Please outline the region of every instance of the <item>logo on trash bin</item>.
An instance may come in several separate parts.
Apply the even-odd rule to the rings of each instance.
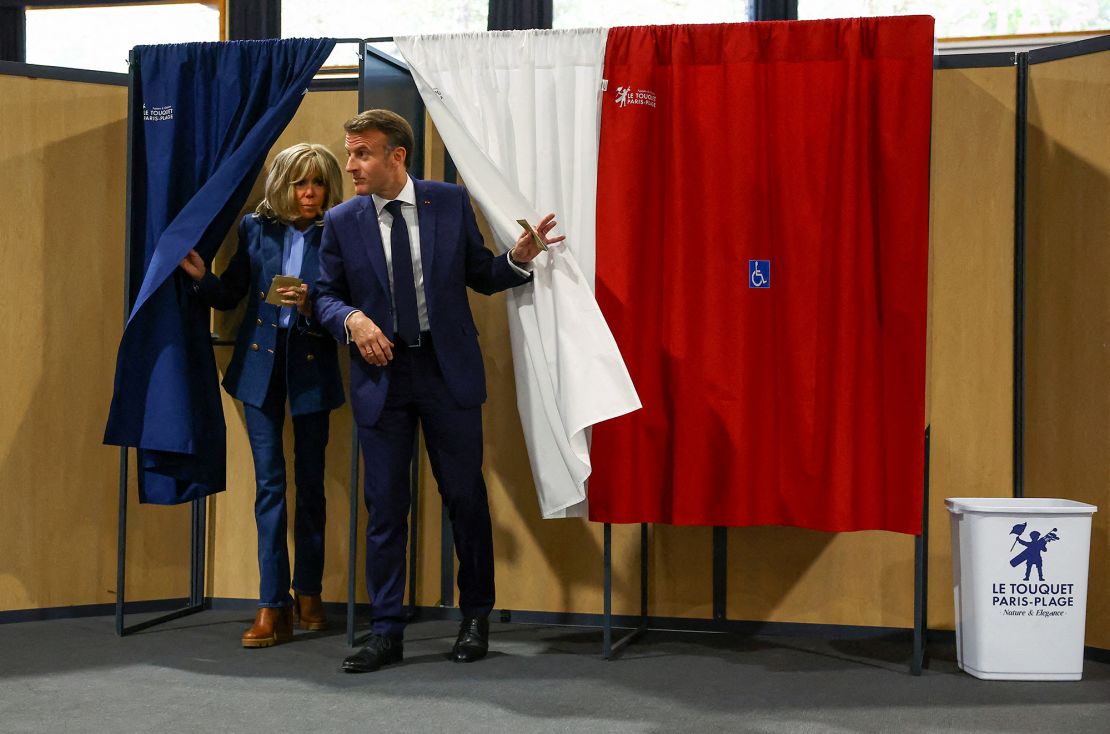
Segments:
[[[1010,560],[1010,565],[1015,568],[1025,563],[1024,580],[1030,580],[1031,570],[1036,569],[1039,581],[1044,582],[1042,554],[1046,552],[1048,543],[1059,540],[1056,527],[1044,535],[1035,530],[1030,532],[1028,542],[1020,537],[1026,532],[1028,522],[1013,526],[1010,532],[1015,538],[1011,547],[1011,553],[1018,544],[1024,545],[1024,549]]]
[[[1008,616],[1033,617],[1060,617],[1066,614],[1065,608],[1074,607],[1074,583],[1046,583],[1043,569],[1044,555],[1048,550],[1049,543],[1060,540],[1055,527],[1044,533],[1037,530],[1028,531],[1028,539],[1024,539],[1029,523],[1021,523],[1013,526],[1009,534],[1015,536],[1009,551],[1009,565],[1013,568],[1020,568],[1024,563],[1024,575],[1021,582],[1000,581],[991,584],[992,606],[1004,607],[1003,613]],[[1012,554],[1019,544],[1024,547],[1016,554]],[[1030,578],[1035,569],[1037,577],[1035,581]]]

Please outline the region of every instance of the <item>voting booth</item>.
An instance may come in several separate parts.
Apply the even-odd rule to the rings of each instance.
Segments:
[[[643,593],[656,626],[705,629],[723,619],[739,632],[817,630],[901,634],[918,625],[946,639],[952,627],[945,496],[1063,496],[1101,506],[1110,454],[1102,443],[1110,431],[1109,365],[1100,353],[1110,337],[1108,298],[1110,155],[1102,121],[1110,119],[1110,41],[1103,38],[1038,51],[935,58],[930,171],[929,316],[926,424],[931,425],[930,498],[923,535],[932,541],[920,560],[901,534],[877,530],[837,533],[800,528],[613,525],[611,585],[613,623],[636,626]],[[11,323],[35,331],[29,347],[14,339],[9,379],[1,389],[12,417],[4,437],[4,496],[12,500],[1,567],[0,613],[27,620],[74,609],[108,612],[126,595],[128,614],[179,609],[184,589],[208,606],[251,609],[256,588],[251,462],[241,412],[226,394],[228,490],[202,501],[209,523],[190,527],[190,506],[139,508],[134,460],[126,464],[128,566],[116,575],[120,457],[100,444],[127,295],[123,250],[128,119],[127,76],[0,63],[4,157],[32,190],[51,194],[30,199],[10,244],[9,269],[21,315]],[[555,523],[541,519],[519,422],[504,300],[475,299],[488,376],[486,475],[493,510],[500,613],[515,621],[598,623],[605,609],[604,528],[576,518]],[[425,616],[454,613],[454,571],[449,529],[430,472],[424,464],[418,480],[420,522],[411,603]],[[348,567],[352,444],[336,438],[351,428],[348,408],[334,413],[328,460],[327,600],[335,605],[368,601]],[[316,79],[272,151],[309,139],[342,151],[342,121],[364,106],[395,104],[359,94],[386,87],[369,77]],[[1105,519],[1095,514],[1086,637],[1089,655],[1110,650],[1110,586],[1098,582],[1107,572]],[[427,125],[426,177],[455,181],[454,167],[433,124]],[[238,313],[214,320],[216,369],[226,369]],[[77,147],[98,186],[62,174],[66,151]],[[77,557],[51,538],[75,537],[92,551]],[[1060,546],[1053,541],[1043,557],[1047,584]],[[909,594],[919,566],[932,588]],[[70,353],[39,349],[64,334]],[[651,532],[642,568],[637,538]],[[194,542],[206,552],[194,570],[190,550]],[[73,308],[57,309],[57,293],[65,293]],[[776,293],[784,272],[767,270]],[[1015,166],[1015,136],[1025,140]],[[66,462],[56,461],[59,445],[67,447]],[[245,212],[262,190],[258,180]]]

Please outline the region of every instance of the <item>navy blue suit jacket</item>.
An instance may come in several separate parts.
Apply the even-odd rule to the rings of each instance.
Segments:
[[[251,214],[242,218],[238,230],[238,247],[224,273],[218,278],[209,271],[197,285],[196,292],[207,305],[220,310],[232,310],[247,295],[247,307],[239,330],[233,355],[222,384],[230,395],[249,405],[261,407],[266,396],[274,367],[280,307],[264,301],[273,277],[282,273],[282,258],[286,225]],[[333,409],[343,404],[344,398],[335,342],[321,328],[298,314],[287,332],[286,354],[287,366],[287,389],[291,413],[297,415]],[[320,226],[311,226],[305,232],[305,249],[300,277],[309,287],[309,300],[318,297],[317,281],[319,264]]]
[[[512,268],[504,256],[496,256],[484,245],[469,198],[462,186],[414,179],[425,298],[435,354],[449,391],[461,407],[479,407],[486,398],[484,369],[478,342],[478,333],[469,306],[466,287],[488,295],[530,281]],[[320,272],[314,316],[341,342],[348,341],[344,321],[354,308],[361,311],[391,337],[394,319],[392,298],[377,213],[371,196],[358,196],[326,212],[320,248]],[[351,342],[352,409],[358,425],[373,426],[381,414],[389,384],[389,369],[368,364]]]

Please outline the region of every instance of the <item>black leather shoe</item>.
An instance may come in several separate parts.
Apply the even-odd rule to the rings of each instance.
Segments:
[[[489,623],[488,618],[467,617],[462,621],[457,639],[452,650],[452,661],[457,662],[473,662],[485,657],[488,651]]]
[[[358,652],[344,659],[342,666],[343,671],[349,673],[363,673],[376,671],[385,665],[400,662],[403,658],[403,643],[401,638],[389,637],[374,634],[370,637],[365,647]]]

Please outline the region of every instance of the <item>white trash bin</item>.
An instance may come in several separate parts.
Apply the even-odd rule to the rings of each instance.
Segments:
[[[951,498],[945,500],[951,519],[957,651],[959,667],[977,678],[1005,680],[1078,680],[1082,677],[1091,520],[1096,506],[1070,500],[1035,498]]]

